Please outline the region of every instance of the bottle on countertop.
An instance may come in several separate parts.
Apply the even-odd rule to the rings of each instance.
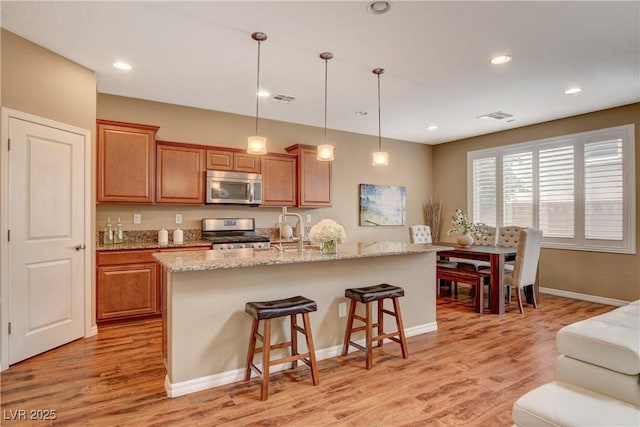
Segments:
[[[176,244],[183,244],[184,235],[182,230],[179,228],[173,231],[173,243]]]
[[[115,227],[115,230],[113,238],[113,243],[118,244],[123,242],[123,228],[121,222],[120,217],[118,217]]]
[[[168,243],[168,231],[164,228],[162,228],[158,233],[158,244],[161,245],[167,245]]]
[[[114,232],[113,227],[110,220],[109,216],[106,224],[104,228],[103,243],[103,244],[108,245],[113,244],[114,240]]]

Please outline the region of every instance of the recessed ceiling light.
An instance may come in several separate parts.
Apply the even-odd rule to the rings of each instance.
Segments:
[[[128,71],[132,69],[132,66],[129,64],[125,62],[121,61],[117,61],[113,63],[113,66],[118,69]]]
[[[512,57],[507,55],[501,55],[499,56],[494,57],[491,59],[491,63],[495,65],[499,65],[504,64],[510,61],[511,61]]]
[[[434,131],[438,129],[438,126],[436,125],[429,125],[427,128],[427,130],[432,131]]]
[[[360,116],[362,117],[367,115],[369,113],[365,111],[357,111],[354,113],[356,116]]]
[[[388,1],[377,0],[369,3],[367,7],[368,12],[372,14],[378,15],[388,13],[391,7],[391,3]]]
[[[576,94],[582,91],[582,89],[577,87],[573,87],[575,88],[571,88],[564,91],[565,94]]]
[[[266,97],[270,96],[270,92],[269,92],[265,90],[261,90],[257,92],[257,96],[262,97]]]

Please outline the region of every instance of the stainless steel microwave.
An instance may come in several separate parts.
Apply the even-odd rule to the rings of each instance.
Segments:
[[[252,173],[236,172],[218,171],[208,170],[206,176],[206,183],[205,187],[207,192],[206,201],[209,204],[234,204],[257,205],[262,204],[262,175]]]

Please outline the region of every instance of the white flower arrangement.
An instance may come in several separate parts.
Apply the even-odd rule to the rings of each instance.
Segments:
[[[310,228],[309,239],[316,244],[321,244],[330,241],[335,241],[339,243],[343,242],[346,238],[346,234],[344,228],[333,220],[329,219],[323,219],[319,222]]]
[[[478,229],[475,224],[470,221],[467,216],[462,209],[456,209],[455,213],[452,216],[451,223],[451,227],[446,234],[469,234],[480,237],[483,233],[482,230]]]

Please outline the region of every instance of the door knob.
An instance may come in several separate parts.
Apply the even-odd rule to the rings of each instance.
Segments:
[[[77,251],[83,250],[87,247],[86,246],[85,244],[79,244],[77,245],[76,245],[72,248],[75,249]]]

